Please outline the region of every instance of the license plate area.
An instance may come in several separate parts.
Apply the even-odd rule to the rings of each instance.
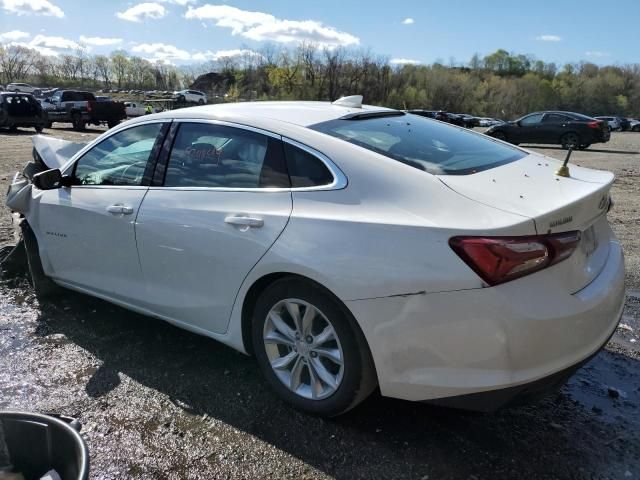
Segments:
[[[582,251],[587,258],[591,256],[597,250],[598,244],[598,240],[595,228],[593,225],[584,231],[583,230],[581,238],[580,247]]]

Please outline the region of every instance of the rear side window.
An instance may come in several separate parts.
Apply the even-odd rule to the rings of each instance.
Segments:
[[[291,184],[293,188],[308,187],[330,185],[334,180],[333,176],[324,163],[315,156],[298,147],[285,143],[285,153]]]
[[[195,123],[182,123],[179,128],[170,155],[165,178],[164,187],[197,187],[250,188],[289,187],[289,183],[281,143],[265,135],[242,129],[219,125]]]
[[[561,123],[569,121],[571,119],[563,115],[557,114],[546,114],[543,120],[543,123]]]
[[[486,136],[465,130],[412,114],[400,115],[394,112],[393,116],[373,117],[362,119],[338,119],[314,125],[310,128],[341,139],[424,171],[434,174],[461,175],[471,174],[509,163],[525,157],[526,153],[515,147],[496,142]]]

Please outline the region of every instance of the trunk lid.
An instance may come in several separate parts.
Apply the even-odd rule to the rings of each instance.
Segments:
[[[534,221],[538,234],[554,233],[578,230],[582,232],[580,246],[569,259],[553,267],[564,277],[567,288],[572,293],[579,290],[591,282],[603,268],[607,258],[611,233],[606,217],[609,204],[609,192],[615,176],[611,173],[570,165],[570,178],[556,176],[555,172],[562,162],[533,153],[521,160],[502,166],[470,175],[439,175],[440,180],[450,188],[463,196],[498,209],[528,217]]]

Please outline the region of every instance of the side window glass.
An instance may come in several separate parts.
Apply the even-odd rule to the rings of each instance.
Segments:
[[[295,146],[285,143],[285,154],[291,182],[293,188],[319,186],[327,185],[331,184],[334,180],[333,176],[324,163],[315,156]]]
[[[157,138],[162,128],[163,123],[154,123],[131,128],[113,135],[101,142],[86,153],[76,162],[74,176],[75,183],[81,185],[116,185],[137,186],[141,184]]]
[[[520,123],[524,126],[529,126],[537,124],[541,122],[543,115],[544,114],[534,114],[523,118]]]
[[[169,159],[164,185],[166,187],[198,187],[251,188],[288,187],[289,183],[280,142],[259,133],[221,125],[193,123],[182,123],[178,130]]]
[[[544,118],[543,123],[562,123],[568,120],[568,118],[563,115],[557,114],[546,114]]]

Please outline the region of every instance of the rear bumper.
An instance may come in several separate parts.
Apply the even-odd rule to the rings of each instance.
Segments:
[[[620,243],[611,240],[607,261],[599,275],[586,287],[572,295],[561,291],[540,275],[532,275],[497,287],[428,294],[412,294],[405,297],[388,297],[346,302],[360,325],[371,349],[383,395],[415,401],[441,399],[502,390],[498,406],[519,393],[545,383],[542,379],[563,381],[582,362],[599,351],[615,330],[624,304],[624,263]]]

